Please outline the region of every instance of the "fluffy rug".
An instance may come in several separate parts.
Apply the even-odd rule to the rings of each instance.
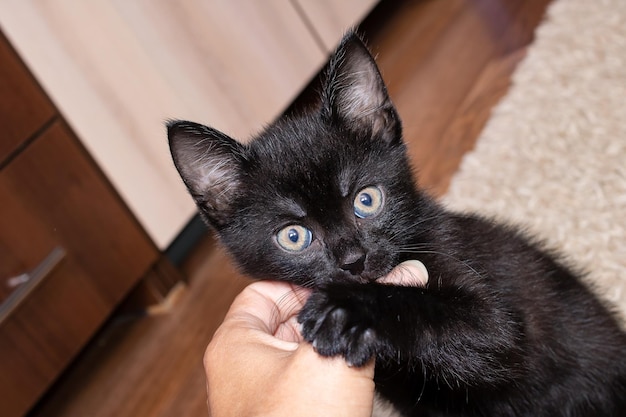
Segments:
[[[518,67],[513,77],[513,84],[507,95],[494,110],[473,151],[466,155],[444,201],[452,208],[488,214],[523,225],[568,256],[572,262],[588,271],[588,280],[606,298],[616,304],[626,318],[626,0],[557,0],[549,7],[545,21],[541,24],[525,59]]]

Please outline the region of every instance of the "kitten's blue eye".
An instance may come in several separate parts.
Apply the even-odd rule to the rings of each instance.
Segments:
[[[357,217],[362,218],[366,218],[371,217],[379,213],[383,205],[383,194],[380,188],[375,186],[371,186],[363,189],[357,194],[354,200],[354,212]]]
[[[282,249],[291,252],[297,252],[302,251],[308,247],[309,247],[312,241],[312,234],[310,230],[300,225],[289,225],[278,232],[276,236],[277,242]]]

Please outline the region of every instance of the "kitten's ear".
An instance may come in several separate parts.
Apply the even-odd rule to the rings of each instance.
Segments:
[[[241,177],[244,146],[222,133],[218,131],[203,125],[184,121],[174,121],[167,124],[168,136],[171,153],[176,167],[184,182],[206,220],[213,226],[218,229],[222,226],[230,213],[230,204],[239,190]]]
[[[348,32],[329,61],[327,77],[322,94],[322,116],[331,122],[341,123],[350,129],[359,133],[368,131],[390,142],[401,140],[401,124],[396,111],[388,95],[386,87],[374,60],[367,48],[358,36],[353,32]]]

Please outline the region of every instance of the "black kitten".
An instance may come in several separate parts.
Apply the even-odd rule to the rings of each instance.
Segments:
[[[331,59],[319,109],[308,114],[280,119],[245,146],[215,129],[189,122],[171,122],[167,128],[174,162],[201,212],[244,271],[256,278],[290,281],[314,290],[299,317],[304,337],[324,356],[343,355],[350,364],[360,366],[376,355],[376,390],[404,416],[626,416],[626,337],[612,315],[568,267],[517,231],[479,217],[449,213],[415,187],[401,134],[401,125],[372,57],[357,36],[348,33]],[[423,261],[431,276],[425,288],[382,285],[376,281],[401,262],[411,259]]]

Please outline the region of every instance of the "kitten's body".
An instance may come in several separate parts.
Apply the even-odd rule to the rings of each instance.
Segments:
[[[373,61],[359,39],[349,34],[333,57],[319,111],[278,121],[245,146],[210,128],[188,122],[175,122],[168,127],[174,161],[204,216],[245,272],[256,278],[286,280],[315,289],[300,315],[305,338],[324,356],[341,355],[357,367],[376,355],[376,389],[403,416],[626,416],[626,337],[613,317],[573,273],[555,257],[513,229],[482,218],[448,212],[415,188],[401,135],[401,126]],[[417,258],[428,267],[430,278],[425,288],[383,285],[375,282],[400,262]]]

